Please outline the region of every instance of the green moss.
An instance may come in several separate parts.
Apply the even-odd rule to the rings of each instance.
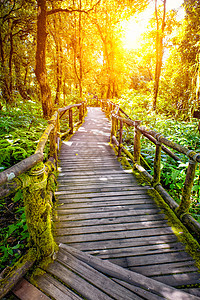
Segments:
[[[56,245],[53,238],[52,229],[52,193],[55,191],[56,187],[55,177],[52,172],[48,177],[48,171],[54,169],[53,165],[49,162],[46,167],[46,171],[43,163],[40,163],[30,170],[29,175],[29,179],[25,181],[28,182],[28,186],[24,187],[23,196],[28,230],[30,235],[30,243],[35,246],[40,257],[45,257],[51,255],[53,255]]]
[[[37,250],[34,248],[30,248],[27,253],[23,256],[11,267],[9,267],[4,271],[3,276],[0,281],[0,289],[3,293],[7,287],[8,285],[10,291],[14,285],[15,282],[13,282],[14,283],[10,285],[10,282],[12,282],[12,279],[11,278],[17,275],[19,275],[20,277],[21,270],[20,270],[23,266],[27,264],[31,267],[33,263],[37,260],[38,256],[37,255]]]
[[[200,246],[198,242],[192,236],[187,229],[181,222],[176,215],[169,207],[162,198],[156,190],[152,189],[148,190],[148,194],[154,199],[156,203],[161,209],[167,217],[168,223],[171,227],[174,233],[177,237],[179,241],[183,243],[185,246],[186,251],[192,256],[196,263],[196,265],[200,270]]]

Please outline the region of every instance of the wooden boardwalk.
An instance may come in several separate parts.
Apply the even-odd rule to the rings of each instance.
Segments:
[[[73,248],[88,256],[88,261],[92,261],[90,255],[97,257],[106,263],[110,262],[122,273],[129,270],[145,276],[147,281],[152,280],[149,284],[160,283],[160,289],[166,289],[166,286],[177,288],[196,295],[195,299],[200,299],[200,292],[198,288],[192,286],[200,283],[200,275],[191,256],[185,252],[185,246],[178,241],[161,210],[157,207],[154,201],[148,194],[149,186],[140,186],[132,174],[122,168],[109,144],[110,124],[99,108],[89,108],[87,116],[84,123],[68,142],[63,142],[61,146],[57,196],[59,204],[57,209],[58,221],[56,225],[56,240],[61,246],[57,260],[47,268],[47,273],[38,280],[38,286],[44,290],[47,294],[56,299],[160,299],[193,299],[192,294],[185,298],[175,296],[175,288],[169,298],[159,294],[157,290],[153,292],[145,287],[141,292],[139,282],[135,287],[128,282],[120,283],[118,277],[109,285],[111,274],[104,272],[104,276],[107,276],[107,280],[99,275],[100,284],[92,288],[82,286],[82,280],[90,281],[97,271],[91,270],[90,279],[84,279],[84,265],[80,280],[77,267],[69,264],[73,261],[69,249]],[[113,286],[113,290],[119,290],[119,296],[106,292],[106,286],[109,291],[109,286]],[[87,293],[96,295],[96,297],[89,297]],[[69,290],[67,296],[64,286]],[[104,284],[108,281],[108,286]],[[81,272],[81,263],[79,262]]]

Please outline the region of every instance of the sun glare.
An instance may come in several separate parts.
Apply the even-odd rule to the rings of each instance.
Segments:
[[[138,21],[134,18],[132,18],[128,21],[123,21],[121,25],[122,25],[123,30],[124,34],[123,33],[122,39],[123,47],[128,50],[135,49],[137,49],[138,48],[140,44],[141,36],[145,31],[146,30],[147,22],[143,21]]]
[[[136,49],[140,46],[140,42],[142,38],[142,34],[146,31],[149,21],[152,17],[154,13],[154,6],[150,5],[148,8],[137,16],[137,19],[133,17],[131,18],[127,21],[122,21],[120,25],[123,31],[123,35],[121,39],[122,41],[123,47],[128,50],[135,49]],[[183,7],[181,10],[181,5],[183,4],[183,0],[168,0],[167,3],[167,11],[171,10],[172,9],[178,10],[179,14],[178,13],[177,18],[182,19],[184,16],[184,11]]]

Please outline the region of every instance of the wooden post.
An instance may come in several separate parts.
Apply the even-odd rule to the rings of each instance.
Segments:
[[[120,125],[119,140],[118,155],[118,157],[121,157],[122,145],[122,140],[123,126],[123,121],[120,120]]]
[[[57,163],[57,124],[55,124],[53,129],[50,133],[49,140],[50,138],[50,145],[49,156],[54,158],[56,161]]]
[[[69,134],[73,134],[73,118],[72,109],[69,109],[69,126],[70,130]]]
[[[110,101],[109,103],[109,111],[108,112],[109,116],[110,116],[112,109],[112,105]]]
[[[141,142],[140,140],[141,134],[137,127],[140,126],[141,121],[135,121],[135,128],[134,143],[134,159],[135,163],[136,163],[140,165],[140,161],[141,149]]]
[[[115,123],[114,116],[111,116],[111,129],[110,142],[112,145],[112,138],[114,134],[115,136],[115,126],[114,121]]]
[[[83,113],[82,115],[83,107],[84,104],[82,103],[80,107],[79,105],[79,122],[82,122],[83,118]]]
[[[60,149],[60,118],[58,113],[57,120],[57,156],[58,154],[58,153]]]
[[[191,201],[191,192],[193,185],[195,174],[196,167],[198,163],[192,160],[189,160],[189,165],[187,169],[186,177],[183,189],[181,202],[178,208],[177,209],[177,215],[180,217],[184,214],[190,213],[189,212]]]
[[[155,186],[160,183],[160,179],[161,165],[161,143],[158,141],[156,141],[156,148],[154,162],[154,172],[153,179],[152,183],[154,187]]]
[[[82,102],[82,116],[83,118],[85,113],[86,103],[84,102]]]
[[[21,175],[24,187],[23,191],[23,195],[27,225],[30,236],[30,239],[33,246],[36,247],[38,253],[41,257],[45,257],[53,255],[55,246],[55,244],[52,232],[52,214],[51,216],[52,208],[52,204],[49,195],[48,180],[48,171],[46,171],[43,163],[40,163],[34,167],[26,174]]]
[[[115,118],[115,135],[117,135],[118,129],[118,120],[119,119]]]

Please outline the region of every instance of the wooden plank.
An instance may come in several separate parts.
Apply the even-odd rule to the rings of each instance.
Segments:
[[[160,236],[136,238],[132,238],[126,239],[127,238],[116,240],[96,241],[91,241],[87,242],[87,241],[80,243],[71,243],[65,242],[69,245],[77,249],[88,252],[93,251],[95,251],[107,249],[121,249],[121,252],[122,251],[128,247],[132,247],[150,245],[159,244],[164,242],[167,243],[175,242],[178,239],[173,235],[164,235]]]
[[[57,170],[59,170],[62,168],[62,170],[70,171],[79,170],[81,167],[81,170],[90,171],[92,165],[92,170],[96,170],[103,169],[112,170],[113,168],[119,170],[117,171],[121,170],[122,167],[120,166],[119,162],[115,161],[116,160],[103,162],[83,161],[82,163],[79,161],[73,162],[66,161],[63,159],[61,159],[58,165],[62,167]],[[62,166],[61,164],[62,161]]]
[[[122,195],[124,194],[119,195],[119,193],[115,193],[115,194],[111,192],[106,194],[107,193],[95,193],[81,194],[81,191],[77,191],[77,194],[71,194],[66,191],[62,191],[62,190],[56,193],[56,194],[58,198],[60,201],[61,202],[68,199],[73,199],[75,203],[76,199],[77,199],[77,201],[83,200],[81,202],[85,201],[89,201],[89,199],[93,199],[91,201],[96,199],[97,201],[100,200],[101,197],[102,201],[114,200],[125,200],[125,199],[129,200],[145,199],[149,200],[148,194],[147,196],[146,193],[140,190],[138,191],[132,191],[132,194]],[[155,204],[155,202],[151,201],[151,203]],[[101,194],[105,194],[101,196]],[[126,198],[129,197],[130,199]]]
[[[82,176],[81,174],[79,175],[71,175],[69,179],[67,173],[59,173],[58,180],[65,178],[65,182],[72,181],[76,181],[80,180],[82,181],[86,180],[88,183],[88,180],[101,180],[102,178],[106,180],[119,179],[117,180],[122,179],[122,180],[126,179],[130,180],[130,178],[128,174],[103,174],[105,173],[94,175],[88,175]]]
[[[159,236],[163,234],[172,234],[171,228],[169,227],[165,227],[167,228],[159,228],[143,230],[123,231],[117,232],[116,231],[114,235],[112,232],[107,232],[103,233],[99,232],[98,234],[94,233],[87,234],[81,235],[57,235],[57,241],[65,243],[80,242],[104,240],[113,240],[125,238],[139,237],[144,236],[154,236],[158,235]]]
[[[93,198],[102,196],[103,197],[107,197],[116,196],[120,198],[121,197],[129,195],[138,195],[136,194],[142,195],[146,195],[146,191],[150,189],[148,187],[147,189],[141,188],[135,188],[134,190],[130,191],[112,191],[102,192],[97,190],[96,192],[83,193],[82,195],[81,190],[76,193],[72,193],[68,192],[65,190],[58,191],[57,190],[56,195],[60,196],[63,195],[65,199],[74,197],[74,199],[82,197],[82,198],[84,197],[85,199],[89,198]],[[153,200],[152,203],[154,203]],[[147,197],[148,199],[148,196]]]
[[[119,170],[115,169],[109,170],[105,169],[87,171],[81,170],[81,169],[77,171],[70,171],[66,169],[66,171],[65,173],[65,169],[62,168],[62,170],[59,174],[58,178],[59,178],[65,175],[69,176],[73,178],[74,177],[82,177],[87,176],[87,177],[103,175],[105,176],[107,175],[118,176],[122,176],[126,177],[127,175],[128,174],[123,172],[119,172]]]
[[[137,272],[146,276],[155,276],[169,274],[183,273],[194,272],[194,271],[198,272],[198,268],[194,265],[195,263],[192,259],[191,260],[167,263],[164,263],[158,267],[158,265],[140,266],[136,266],[129,268]]]
[[[104,185],[109,183],[112,184],[118,184],[127,183],[129,184],[133,181],[129,178],[118,177],[106,176],[98,176],[91,178],[88,181],[88,178],[68,178],[64,176],[65,177],[58,178],[58,183],[66,184],[70,186],[71,185],[81,186],[85,185],[84,186],[89,183],[89,184],[93,183],[98,184],[104,184]]]
[[[134,211],[141,210],[145,210],[147,214],[150,210],[156,209],[156,208],[155,204],[142,204],[140,205],[127,205],[109,206],[93,207],[89,207],[83,208],[85,207],[67,209],[59,210],[59,215],[75,214],[94,213],[109,212],[116,211],[120,211],[124,213],[121,215],[126,214],[122,211],[131,211],[136,210]]]
[[[66,173],[65,175],[59,178],[58,179],[58,183],[62,182],[63,184],[70,185],[74,185],[81,186],[86,185],[89,183],[101,184],[104,183],[113,183],[117,185],[117,183],[131,183],[131,180],[122,177],[122,176],[104,175],[94,176],[96,175],[90,176],[88,179],[85,175],[84,177],[78,176],[71,177],[69,178]]]
[[[142,288],[146,288],[152,292],[153,290],[156,294],[168,299],[190,300],[199,299],[195,296],[193,296],[168,286],[162,283],[156,281],[152,279],[131,271],[122,268],[105,260],[102,260],[96,257],[87,254],[71,247],[61,244],[60,247],[80,260],[86,263],[97,270],[107,275],[124,281],[131,284],[138,286]]]
[[[143,198],[144,199],[128,199],[120,198],[122,199],[110,198],[113,199],[108,201],[106,198],[101,199],[101,197],[99,197],[96,202],[96,197],[93,201],[93,199],[84,199],[79,198],[76,202],[76,199],[69,199],[61,201],[59,201],[63,204],[57,207],[58,210],[68,209],[75,208],[97,207],[106,206],[114,206],[131,204],[135,204],[136,208],[137,208],[138,205],[151,204],[152,204],[152,200]]]
[[[123,215],[121,211],[102,212],[96,212],[94,213],[90,212],[90,214],[84,213],[78,213],[71,215],[64,215],[60,214],[60,211],[58,211],[58,217],[60,221],[65,221],[81,220],[94,219],[101,218],[99,219],[106,218],[120,217],[125,214],[127,216],[134,216],[132,217],[139,215],[149,215],[157,213],[161,212],[160,211],[160,210],[156,208],[151,209],[145,210],[146,209],[138,210],[139,209],[131,210],[127,210],[125,213],[123,210]]]
[[[128,195],[130,196],[130,199],[126,199],[129,200],[135,200],[135,201],[139,199],[150,200],[147,202],[155,205],[155,202],[150,199],[149,198],[144,192],[140,190],[138,191],[132,191],[131,190],[132,194],[128,192],[127,191],[127,196],[122,193],[120,196],[120,192],[114,194],[113,192],[109,192],[105,193],[104,192],[88,193],[82,194],[81,191],[77,191],[77,193],[68,193],[68,191],[65,191],[61,190],[60,192],[56,194],[61,202],[62,202],[62,199],[71,199],[75,202],[77,198],[77,201],[83,200],[81,201],[84,202],[88,201],[88,199],[93,199],[98,198],[97,200],[101,200],[99,198],[101,198],[101,193],[102,195],[102,201],[108,201],[108,199],[107,198],[119,201],[125,200]],[[140,204],[147,203],[145,202],[144,202],[140,201]],[[130,201],[126,201],[126,203],[130,203]],[[132,203],[136,203],[138,202],[134,202]],[[138,196],[139,194],[139,197],[136,197]]]
[[[23,278],[24,279],[21,279],[19,283],[12,289],[12,291],[19,299],[24,300],[30,299],[30,294],[31,296],[31,300],[36,300],[40,299],[42,300],[46,300],[51,299],[48,297],[33,285]]]
[[[179,252],[181,249],[182,251],[186,248],[181,244],[179,243],[175,243],[176,247],[169,247],[169,245],[165,244],[153,245],[149,245],[141,247],[133,247],[123,248],[123,250],[118,248],[119,249],[111,249],[97,250],[89,251],[86,253],[94,255],[98,255],[99,258],[104,259],[108,259],[111,257],[116,257],[114,258],[121,257],[126,257],[140,255],[153,255],[157,254]]]
[[[146,228],[144,229],[161,228],[168,227],[168,226],[167,222],[162,220],[163,221],[159,221],[147,222],[149,221],[138,223],[113,224],[109,225],[110,224],[105,225],[91,226],[86,226],[71,228],[57,228],[57,234],[60,235],[72,235],[83,234],[107,232],[112,232],[115,234],[116,231],[122,231],[138,230]]]
[[[135,223],[140,222],[152,221],[166,220],[163,214],[154,214],[156,215],[151,214],[153,215],[148,215],[140,216],[142,215],[137,216],[137,215],[132,218],[128,216],[129,217],[122,217],[106,218],[98,219],[80,220],[81,221],[77,220],[64,222],[59,222],[59,220],[56,224],[56,228],[61,228],[68,227],[66,228],[76,227],[100,225],[113,224]]]
[[[199,297],[200,299],[200,288],[194,288],[196,287],[192,288],[183,288],[183,292],[184,291],[188,293],[192,293],[191,294]]]
[[[179,251],[181,252],[173,253],[162,253],[154,255],[154,254],[146,256],[147,255],[135,256],[128,256],[125,258],[109,258],[109,259],[112,263],[130,268],[132,271],[136,266],[140,266],[160,264],[173,262],[190,261],[192,259],[190,255],[183,251]]]
[[[132,184],[128,186],[123,186],[117,187],[113,186],[109,187],[110,186],[103,187],[98,184],[99,185],[88,186],[88,185],[83,189],[80,190],[82,191],[77,191],[77,189],[73,186],[68,186],[60,184],[59,185],[59,190],[67,191],[67,194],[74,194],[82,192],[80,193],[84,194],[91,193],[95,192],[93,193],[101,192],[99,193],[109,192],[113,192],[113,190],[116,192],[131,191],[140,190],[144,190],[143,187],[139,187],[136,182],[135,185]],[[148,198],[151,199],[151,198],[147,195]],[[56,193],[57,195],[57,192]]]
[[[111,278],[114,279],[112,280],[118,283],[132,291],[137,293],[139,295],[143,297],[143,299],[153,299],[157,300],[166,299],[161,296],[157,295],[152,295],[152,293],[147,290],[145,290],[139,287],[135,287],[133,284],[129,284],[121,280],[115,278]],[[151,298],[152,297],[154,298]]]
[[[200,274],[197,272],[193,273],[176,274],[172,274],[164,276],[154,276],[153,278],[158,281],[176,287],[189,286],[195,285],[200,283]]]
[[[47,266],[47,271],[55,276],[61,280],[68,286],[70,286],[70,288],[74,290],[84,298],[93,300],[100,299],[110,300],[113,299],[88,282],[84,279],[65,267],[61,264],[56,261],[55,262]]]
[[[90,266],[83,262],[77,259],[69,253],[68,252],[66,256],[66,252],[61,249],[58,254],[57,261],[61,263],[68,268],[79,275],[92,284],[107,294],[111,297],[115,299],[122,300],[120,299],[127,300],[133,299],[140,300],[143,298],[137,296],[136,294],[131,292],[127,289],[124,288],[100,272],[99,272]]]
[[[137,185],[137,183],[132,183],[132,182],[129,184],[124,183],[119,186],[117,186],[114,184],[108,184],[108,182],[105,186],[105,183],[97,183],[99,184],[92,183],[88,183],[88,185],[84,187],[82,192],[84,193],[91,189],[92,191],[93,189],[95,190],[99,189],[100,192],[105,192],[115,190],[133,190],[135,185],[136,187]],[[59,189],[67,189],[67,191],[72,192],[76,192],[77,190],[77,186],[72,185],[68,184],[67,187],[65,184],[59,183],[58,185]],[[150,196],[149,197],[150,199]]]
[[[66,286],[60,283],[59,281],[52,277],[48,274],[45,274],[41,276],[38,276],[37,281],[38,287],[40,288],[51,297],[53,297],[53,299],[60,300],[78,300],[83,299],[83,298],[77,295]],[[26,300],[29,299],[31,298],[26,298]]]

